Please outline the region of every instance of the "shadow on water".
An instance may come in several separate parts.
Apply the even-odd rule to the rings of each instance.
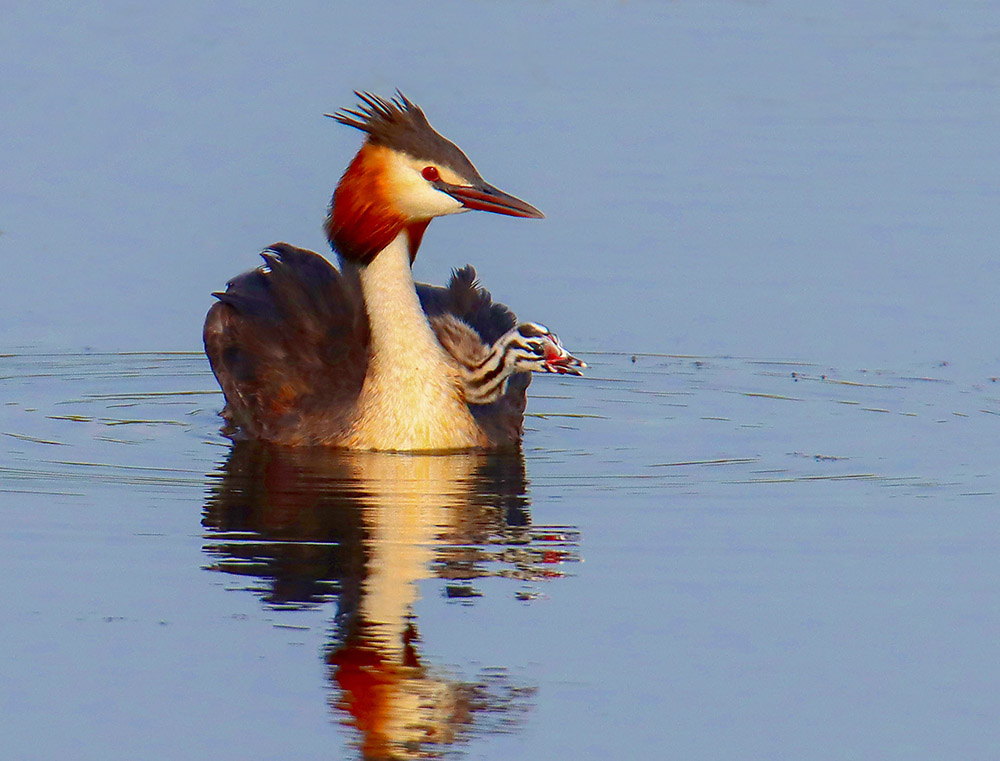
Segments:
[[[333,695],[330,701],[338,720],[355,728],[363,758],[427,758],[440,754],[471,735],[514,731],[532,704],[534,687],[513,682],[504,669],[489,669],[466,682],[423,662],[416,609],[421,579],[443,579],[446,596],[467,601],[478,596],[475,580],[495,575],[526,581],[560,576],[559,564],[576,559],[576,533],[573,529],[532,527],[523,455],[466,454],[426,456],[282,449],[248,442],[235,443],[219,472],[212,474],[203,520],[212,570],[245,578],[267,605],[280,608],[314,606],[335,600],[336,612],[324,658]]]

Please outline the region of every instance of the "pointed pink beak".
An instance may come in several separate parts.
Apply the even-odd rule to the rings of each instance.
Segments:
[[[479,210],[523,218],[544,218],[543,213],[531,205],[487,183],[477,186],[443,185],[441,189],[459,201],[467,208],[473,210]]]

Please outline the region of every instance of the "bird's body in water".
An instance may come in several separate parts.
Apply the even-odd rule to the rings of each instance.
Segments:
[[[368,133],[366,140],[334,191],[325,230],[341,264],[340,272],[320,255],[279,242],[263,252],[265,265],[233,279],[207,316],[204,332],[206,352],[228,402],[223,412],[230,434],[290,445],[320,445],[368,450],[433,451],[516,446],[521,440],[526,390],[532,371],[579,374],[584,364],[564,350],[555,335],[536,323],[517,324],[513,314],[478,286],[471,266],[456,271],[447,287],[416,285],[410,272],[425,230],[431,218],[476,209],[521,217],[542,217],[536,208],[487,184],[461,150],[433,130],[420,109],[400,94],[392,101],[361,93],[362,108],[334,114],[335,120]]]

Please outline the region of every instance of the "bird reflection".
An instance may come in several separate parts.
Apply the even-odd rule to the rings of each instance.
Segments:
[[[532,688],[512,683],[503,669],[490,669],[470,683],[422,663],[414,607],[419,595],[417,581],[433,577],[441,578],[448,597],[476,597],[475,580],[485,576],[502,576],[529,581],[561,576],[563,563],[577,559],[575,529],[531,526],[523,456],[519,453],[420,455],[278,448],[255,442],[237,442],[210,487],[204,515],[214,570],[252,578],[251,587],[272,607],[304,607],[335,600],[337,613],[325,656],[333,693],[331,703],[340,720],[357,728],[363,758],[429,758],[471,733],[511,731],[531,704]]]

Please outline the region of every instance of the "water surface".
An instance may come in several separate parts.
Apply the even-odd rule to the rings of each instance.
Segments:
[[[996,209],[1000,178],[997,7],[981,2],[850,2],[806,8],[795,2],[471,3],[302,3],[296,8],[190,3],[137,7],[125,2],[14,7],[0,31],[0,140],[8,149],[0,159],[1,302],[19,319],[0,321],[0,345],[64,349],[196,349],[208,293],[255,263],[255,253],[276,240],[325,251],[321,225],[333,186],[360,143],[360,134],[321,116],[353,102],[352,89],[402,90],[424,107],[434,125],[464,148],[488,180],[540,207],[548,218],[537,223],[474,213],[431,224],[416,265],[418,279],[443,283],[452,267],[473,263],[490,289],[524,318],[548,323],[574,348],[791,358],[868,367],[932,361],[996,364],[1000,356],[983,330],[999,322]]]
[[[993,378],[970,378],[945,365],[888,372],[847,372],[805,364],[728,358],[592,354],[587,379],[540,378],[533,384],[524,456],[455,455],[434,457],[282,450],[221,440],[215,413],[221,402],[204,359],[196,354],[7,355],[0,371],[15,400],[1,407],[3,568],[7,575],[3,709],[6,741],[29,757],[174,757],[215,748],[214,756],[422,757],[465,753],[474,758],[639,755],[668,743],[679,757],[988,756],[996,746],[997,500],[1000,489],[993,450],[983,445],[1000,415],[1000,392]]]

